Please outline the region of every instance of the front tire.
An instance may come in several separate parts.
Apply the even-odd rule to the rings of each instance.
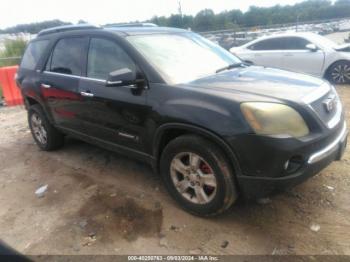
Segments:
[[[50,123],[40,105],[36,104],[30,107],[28,111],[28,121],[31,132],[34,139],[37,145],[43,150],[47,151],[51,151],[59,148],[63,146],[64,142],[64,135],[59,131]]]
[[[171,195],[184,209],[193,214],[201,216],[211,216],[219,214],[228,209],[235,201],[238,195],[232,169],[223,152],[213,143],[201,137],[192,135],[184,135],[175,139],[168,144],[163,151],[160,162],[160,170],[165,182],[167,188]]]
[[[331,82],[335,84],[349,84],[350,82],[350,62],[348,61],[338,61],[331,65],[327,72],[326,78]]]

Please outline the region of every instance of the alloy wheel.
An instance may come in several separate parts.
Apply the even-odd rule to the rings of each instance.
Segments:
[[[170,172],[172,181],[177,190],[184,198],[193,203],[202,205],[210,203],[216,195],[217,188],[217,184],[216,177],[211,167],[203,158],[196,154],[192,152],[183,152],[176,155],[173,159],[170,166]]]
[[[331,76],[334,82],[337,83],[341,84],[346,83],[350,81],[350,66],[347,64],[340,64],[336,66],[332,69]]]
[[[33,113],[31,117],[31,124],[33,133],[35,137],[41,144],[45,145],[47,142],[47,132],[43,124],[43,122],[39,115],[37,113]]]

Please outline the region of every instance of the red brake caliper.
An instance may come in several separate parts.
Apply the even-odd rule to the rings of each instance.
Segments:
[[[204,175],[207,174],[213,174],[212,170],[209,165],[203,162],[200,165],[200,169]],[[207,185],[204,185],[204,188],[206,192],[210,195],[214,190],[215,188],[211,186]]]

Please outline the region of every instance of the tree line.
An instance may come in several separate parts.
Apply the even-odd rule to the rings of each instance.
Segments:
[[[190,28],[194,31],[204,31],[228,29],[235,29],[247,27],[262,26],[267,26],[279,24],[295,23],[298,19],[299,22],[330,19],[350,17],[350,0],[338,0],[334,2],[327,0],[309,0],[297,4],[281,6],[282,5],[276,5],[272,7],[263,7],[251,6],[248,11],[244,12],[238,9],[221,12],[216,14],[210,9],[205,9],[201,11],[194,16],[174,14],[169,17],[160,16],[160,17],[155,16],[148,21],[161,26],[167,26],[183,28]]]
[[[205,9],[199,12],[195,16],[187,15],[174,14],[168,17],[162,16],[156,16],[144,22],[149,22],[154,23],[160,26],[166,26],[182,28],[190,28],[194,31],[203,31],[227,29],[236,29],[244,27],[267,26],[278,24],[295,23],[297,20],[301,22],[306,21],[341,18],[350,17],[350,0],[338,0],[333,3],[329,0],[309,0],[292,5],[276,5],[272,7],[263,7],[251,6],[246,12],[236,9],[215,14],[212,9]],[[37,23],[23,24],[1,30],[0,33],[14,33],[25,32],[34,34],[39,32],[40,30],[56,26],[67,25],[72,23],[57,20],[51,20]],[[78,21],[83,24],[86,21]]]

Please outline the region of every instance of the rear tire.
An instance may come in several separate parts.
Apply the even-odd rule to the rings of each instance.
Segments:
[[[187,211],[193,214],[201,216],[211,216],[219,214],[227,210],[234,203],[238,196],[235,181],[231,167],[226,157],[220,148],[211,142],[198,136],[192,135],[183,135],[171,141],[165,148],[161,156],[160,165],[160,170],[165,182],[165,184],[172,197]]]
[[[64,145],[64,135],[59,131],[50,123],[45,114],[42,108],[39,104],[36,104],[31,106],[28,110],[28,121],[31,132],[34,139],[37,145],[43,150],[47,151],[51,151],[59,148]]]
[[[327,71],[326,78],[331,82],[334,84],[349,84],[350,82],[350,61],[338,61],[331,65],[329,69]]]

